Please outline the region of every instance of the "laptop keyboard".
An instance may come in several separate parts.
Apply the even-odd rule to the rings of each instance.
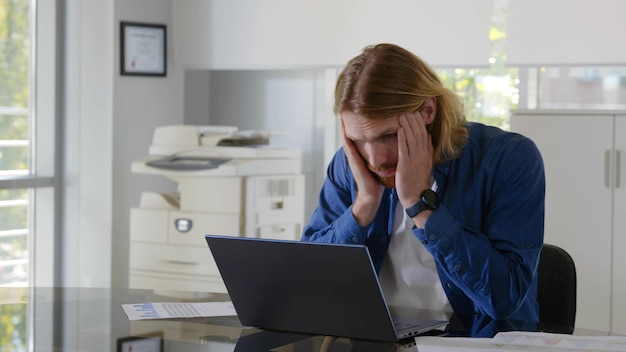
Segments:
[[[402,330],[419,328],[422,325],[420,324],[411,323],[405,322],[394,322],[394,327],[395,325],[396,330]]]
[[[410,336],[417,335],[417,333],[422,325],[422,324],[408,322],[404,322],[400,321],[401,322],[394,322],[394,325],[397,333],[402,336],[403,335],[408,331],[409,331],[413,332],[408,334],[405,336]]]

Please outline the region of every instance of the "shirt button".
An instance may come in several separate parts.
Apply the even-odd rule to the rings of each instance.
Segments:
[[[428,237],[430,241],[434,241],[436,239],[436,235],[434,234],[430,234],[429,237]]]
[[[459,264],[455,264],[454,266],[454,270],[456,271],[460,271],[461,269],[461,265]]]
[[[352,236],[351,239],[351,240],[353,243],[357,243],[358,241],[357,237],[356,236]]]
[[[381,237],[379,240],[379,242],[383,244],[387,242],[387,238],[385,237]]]

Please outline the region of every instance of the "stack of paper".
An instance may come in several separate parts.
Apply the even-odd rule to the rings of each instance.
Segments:
[[[505,332],[497,334],[494,338],[465,338],[424,336],[415,338],[419,352],[461,351],[466,352],[491,351],[535,351],[546,352],[569,351],[626,351],[626,337],[614,336],[581,336],[535,332]]]

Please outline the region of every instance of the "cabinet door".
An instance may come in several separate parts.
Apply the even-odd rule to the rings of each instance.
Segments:
[[[611,151],[613,136],[613,115],[547,114],[540,115],[530,113],[511,117],[512,130],[523,134],[534,140],[543,155],[546,177],[546,197],[545,242],[560,246],[570,253],[576,263],[578,284],[576,326],[606,331],[610,329],[611,297],[611,286],[612,190],[605,185],[605,155]]]
[[[492,15],[492,0],[457,1],[453,0],[425,1],[403,0],[371,1],[355,0],[326,0],[304,1],[281,0],[248,1],[234,0],[186,0],[172,1],[173,43],[174,64],[191,69],[268,69],[326,67],[342,67],[366,45],[382,42],[396,43],[418,54],[434,66],[483,66],[489,58],[489,43],[488,38],[490,19]],[[420,35],[431,32],[435,27],[438,31],[436,36]],[[445,16],[424,16],[423,14],[436,14],[445,13]]]
[[[616,116],[615,123],[615,151],[613,158],[615,164],[614,171],[614,210],[613,215],[614,219],[613,246],[613,288],[612,325],[611,330],[616,333],[626,334],[626,255],[624,252],[626,249],[626,174],[625,170],[626,160],[626,115]]]

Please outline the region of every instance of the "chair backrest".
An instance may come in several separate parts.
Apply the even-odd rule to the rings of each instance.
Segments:
[[[557,246],[550,244],[544,244],[540,256],[538,271],[538,299],[540,318],[540,322],[548,324],[553,324],[574,329],[576,313],[576,299],[577,285],[575,264],[571,256],[563,249]]]

